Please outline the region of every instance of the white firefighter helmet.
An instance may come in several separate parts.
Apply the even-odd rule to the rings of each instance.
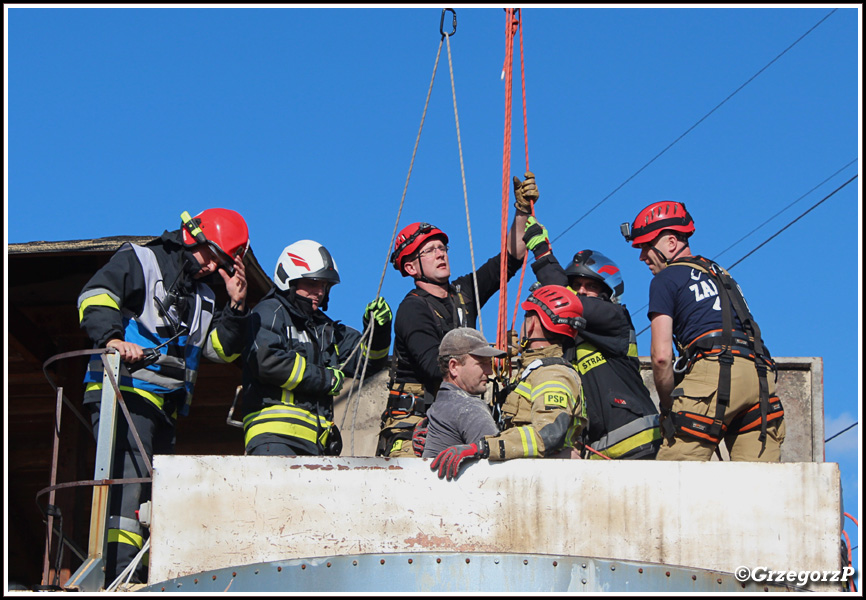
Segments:
[[[336,263],[326,248],[317,242],[310,240],[300,240],[286,247],[281,253],[275,268],[274,281],[278,289],[285,291],[289,290],[291,282],[300,279],[319,279],[327,281],[332,285],[339,283],[340,279]]]

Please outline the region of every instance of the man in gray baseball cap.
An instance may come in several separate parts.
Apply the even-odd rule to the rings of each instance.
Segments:
[[[422,457],[435,458],[442,451],[452,446],[474,442],[488,435],[496,435],[499,430],[492,416],[489,403],[481,397],[486,391],[488,380],[493,372],[492,358],[506,355],[504,351],[491,347],[481,332],[471,328],[462,327],[450,330],[443,338],[439,346],[438,361],[443,380],[433,404],[427,412],[427,434]]]

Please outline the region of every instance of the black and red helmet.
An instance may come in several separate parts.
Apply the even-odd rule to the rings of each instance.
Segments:
[[[434,237],[440,237],[444,243],[448,244],[448,237],[443,231],[428,223],[424,222],[419,222],[406,226],[397,236],[395,242],[395,247],[391,255],[390,260],[393,266],[405,276],[406,276],[403,266],[405,259],[417,252],[420,247],[428,240]]]
[[[582,317],[583,311],[583,305],[579,298],[566,287],[555,285],[547,285],[533,289],[528,298],[520,305],[524,310],[534,312],[540,317],[543,326],[546,330],[572,338],[576,337],[581,329],[585,329],[587,321]]]
[[[694,222],[683,203],[671,201],[662,201],[651,204],[640,211],[629,230],[629,223],[623,223],[621,229],[626,241],[631,242],[632,246],[638,248],[641,244],[653,241],[663,230],[672,230],[683,234],[688,238],[695,230]]]
[[[624,292],[624,283],[620,269],[614,261],[597,251],[587,249],[576,253],[571,262],[564,272],[570,281],[576,277],[585,277],[597,281],[605,286],[609,299],[619,298]]]

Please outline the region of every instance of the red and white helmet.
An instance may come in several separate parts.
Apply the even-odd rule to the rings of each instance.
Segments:
[[[448,237],[443,231],[428,223],[424,222],[409,224],[398,235],[395,240],[395,248],[391,255],[390,260],[395,269],[401,272],[404,277],[408,275],[403,269],[403,264],[406,259],[411,256],[428,240],[437,236],[441,238],[446,245],[448,242]]]
[[[535,288],[521,305],[524,310],[535,312],[539,317],[545,330],[572,338],[576,337],[581,329],[585,329],[587,321],[582,317],[583,305],[579,298],[566,287],[555,285],[548,285]]]
[[[241,215],[234,210],[219,208],[206,209],[194,217],[190,217],[189,213],[185,211],[181,214],[183,242],[187,246],[196,246],[204,243],[216,254],[225,267],[232,267],[236,256],[243,258],[249,247],[249,234],[247,224]]]
[[[621,230],[627,242],[631,242],[632,246],[637,248],[644,243],[653,241],[663,230],[671,230],[683,233],[686,237],[691,236],[695,229],[694,221],[683,203],[671,201],[662,201],[651,204],[640,211],[630,229],[628,223],[622,223]]]
[[[289,290],[291,282],[300,279],[318,279],[327,281],[332,285],[339,283],[340,279],[336,263],[326,248],[317,242],[310,240],[300,240],[286,247],[280,255],[275,268],[274,281],[278,289],[285,291]]]

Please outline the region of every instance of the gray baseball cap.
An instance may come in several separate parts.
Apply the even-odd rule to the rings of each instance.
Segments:
[[[483,335],[477,330],[472,328],[462,327],[451,330],[447,333],[442,340],[439,347],[439,356],[455,356],[467,354],[486,357],[499,357],[507,355],[505,351],[491,347]]]

